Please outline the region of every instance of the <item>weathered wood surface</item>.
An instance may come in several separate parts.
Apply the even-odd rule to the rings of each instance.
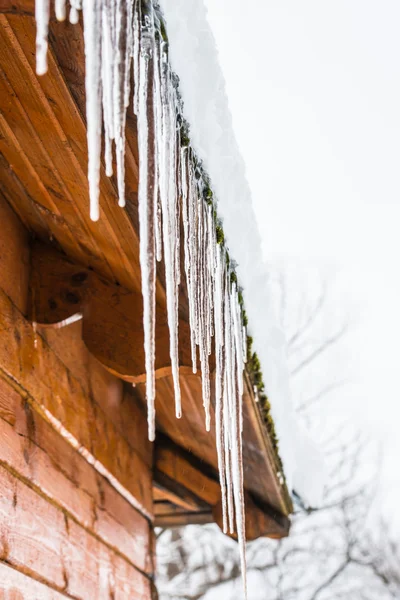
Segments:
[[[151,566],[149,562],[150,548],[150,522],[125,500],[113,487],[108,480],[95,471],[79,453],[75,450],[12,388],[0,379],[0,464],[13,472],[61,508],[83,527],[88,529],[141,570],[148,572]]]
[[[0,191],[0,222],[2,225],[2,233],[0,237],[0,285],[5,292],[13,301],[18,309],[25,314],[27,310],[28,294],[28,284],[30,272],[30,255],[28,241],[28,233],[24,227],[22,227],[20,221],[1,196]]]
[[[99,405],[107,417],[113,424],[116,430],[142,459],[150,469],[153,464],[153,446],[149,441],[146,433],[147,429],[147,420],[146,409],[137,397],[135,390],[130,384],[126,384],[108,372],[91,354],[82,340],[82,323],[78,321],[60,329],[45,328],[38,326],[37,330],[52,350],[62,361],[68,369],[81,385],[86,395],[91,396]]]
[[[0,288],[0,375],[10,383],[48,420],[56,420],[71,434],[78,444],[82,446],[112,474],[138,503],[147,514],[151,514],[151,472],[139,453],[128,444],[92,397],[86,394],[81,385],[51,349],[39,333],[24,318]]]
[[[78,524],[56,506],[52,504],[9,471],[0,466],[0,561],[4,562],[59,591],[63,591],[75,598],[86,599],[133,598],[140,600],[150,600],[150,580],[127,561]]]
[[[84,87],[84,53],[81,27],[51,20],[50,37],[49,73],[39,79],[34,72],[34,41],[33,0],[0,0],[0,61],[3,69],[0,78],[0,189],[28,227],[43,241],[51,241],[72,259],[91,268],[110,282],[119,284],[131,292],[140,292],[140,278],[137,224],[137,155],[135,118],[130,114],[128,118],[127,182],[127,211],[122,210],[117,206],[115,181],[101,173],[101,220],[94,225],[89,218],[86,174],[87,160]],[[201,385],[198,377],[181,373],[184,415],[178,422],[173,415],[173,391],[170,376],[157,379],[157,425],[176,442],[211,465],[216,467],[215,432],[206,435],[201,397]],[[244,434],[245,484],[249,490],[284,514],[291,512],[291,504],[286,491],[278,479],[274,453],[263,426],[249,386],[245,397]],[[160,307],[166,306],[162,265],[158,267],[157,301]],[[180,299],[181,318],[187,318],[186,296],[184,289]],[[141,383],[136,390],[144,398],[144,387]],[[25,354],[29,357],[31,341]],[[115,454],[111,444],[108,454]],[[60,412],[49,400],[51,408]],[[106,448],[95,450],[104,453]]]
[[[53,589],[27,576],[4,563],[0,562],[0,600],[65,600],[68,596]]]
[[[20,256],[27,256],[27,240],[23,238],[23,227],[19,224],[20,233],[11,210],[2,204],[1,211],[4,227],[3,245],[8,250],[0,255],[0,377],[6,380],[38,411],[48,420],[52,417],[68,431],[76,441],[100,462],[120,483],[145,512],[151,516],[151,480],[152,448],[147,439],[144,411],[129,388],[125,390],[122,383],[108,373],[93,359],[89,359],[89,354],[84,345],[75,337],[75,343],[67,329],[59,331],[58,344],[53,340],[49,341],[55,344],[55,351],[38,331],[24,318],[18,307],[26,304],[26,291],[28,287],[28,271],[20,260]],[[25,284],[11,285],[5,276],[14,271],[25,277]],[[124,407],[120,415],[115,407]],[[2,288],[4,284],[9,296]]]

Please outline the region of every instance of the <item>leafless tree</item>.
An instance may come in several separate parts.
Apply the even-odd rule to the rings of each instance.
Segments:
[[[278,269],[275,275],[275,289],[278,317],[286,332],[293,393],[299,417],[323,450],[328,474],[323,504],[316,509],[305,506],[301,498],[294,495],[295,509],[289,538],[278,541],[261,538],[248,545],[249,600],[383,600],[400,597],[400,549],[390,538],[389,527],[375,518],[373,527],[370,515],[376,494],[379,478],[379,449],[339,410],[344,392],[349,386],[350,377],[338,356],[351,320],[337,309],[337,301],[330,288],[317,277],[309,279],[307,289],[294,280],[296,274]],[[216,598],[237,599],[242,597],[239,562],[236,544],[213,526],[190,526],[184,529],[161,531],[158,544],[158,584],[161,600],[212,600]]]

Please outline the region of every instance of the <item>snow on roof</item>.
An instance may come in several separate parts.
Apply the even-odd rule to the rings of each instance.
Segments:
[[[230,255],[236,262],[238,280],[243,289],[243,295],[249,322],[249,331],[253,338],[253,344],[260,359],[268,396],[279,442],[279,451],[289,489],[295,489],[308,505],[315,506],[320,503],[323,485],[323,465],[319,453],[298,424],[291,399],[285,337],[276,320],[269,273],[263,259],[261,238],[252,204],[251,192],[246,177],[245,164],[238,147],[233,130],[223,74],[219,65],[216,44],[207,19],[206,9],[202,0],[159,0],[166,19],[169,41],[169,55],[173,69],[180,79],[180,92],[183,98],[185,115],[190,125],[190,139],[197,153],[202,160],[209,176],[218,201],[218,215],[222,218],[225,237]]]

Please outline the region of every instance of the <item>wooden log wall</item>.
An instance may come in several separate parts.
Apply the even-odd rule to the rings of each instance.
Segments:
[[[30,263],[28,234],[8,205],[0,197],[0,220],[3,232],[0,242],[0,598],[40,600],[70,598],[89,600],[116,599],[150,600],[154,595],[153,575],[152,488],[152,446],[148,443],[144,411],[131,389],[104,369],[88,352],[81,340],[79,323],[57,330],[37,329],[26,319]]]

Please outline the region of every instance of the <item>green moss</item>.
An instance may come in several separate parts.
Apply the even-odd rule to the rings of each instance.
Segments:
[[[203,197],[204,199],[208,205],[212,205],[212,202],[213,194],[209,186],[206,186],[203,190]]]
[[[216,229],[216,238],[217,244],[223,244],[224,242],[224,235],[223,230],[221,226],[217,226]]]
[[[159,20],[159,29],[161,36],[162,40],[166,43],[168,43],[168,36],[166,30],[165,23],[162,17]]]
[[[182,127],[180,131],[180,138],[181,146],[184,147],[189,147],[190,143],[190,139],[185,129]]]
[[[230,280],[231,284],[233,283],[237,283],[237,276],[235,272],[233,270],[230,275]]]

